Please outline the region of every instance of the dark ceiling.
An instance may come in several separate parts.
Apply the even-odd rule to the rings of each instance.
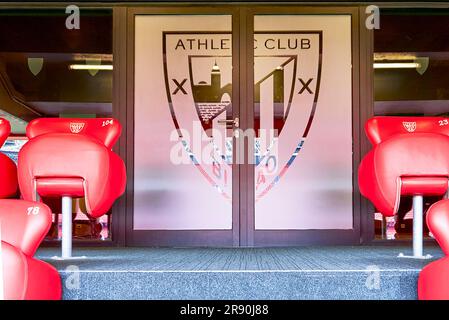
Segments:
[[[374,31],[374,44],[375,58],[390,55],[400,57],[401,53],[406,56],[429,58],[428,68],[421,74],[415,69],[376,69],[374,79],[375,101],[380,102],[375,105],[375,114],[411,113],[416,114],[444,114],[449,112],[449,10],[443,9],[435,10],[417,9],[393,10],[381,10],[380,23],[380,29]]]
[[[441,9],[437,10],[425,10],[421,9],[419,13],[409,10],[401,12],[387,11],[381,12],[380,19],[380,29],[375,30],[375,39],[374,48],[375,52],[449,52],[449,11]]]
[[[80,29],[66,29],[65,23],[68,16],[63,8],[58,10],[0,10],[0,52],[33,52],[40,53],[44,52],[51,53],[91,53],[112,54],[112,10],[80,10]]]
[[[99,64],[112,64],[112,10],[80,10],[80,29],[67,29],[65,23],[67,16],[64,9],[57,10],[0,10],[0,76],[7,78],[5,82],[11,86],[8,91],[16,95],[17,99],[43,115],[52,116],[57,116],[62,113],[88,113],[103,116],[112,114],[112,71],[99,71],[95,73],[91,73],[85,70],[69,70],[69,64],[85,64],[89,61],[95,60]],[[29,67],[29,58],[36,58],[43,59],[42,69],[34,76]]]

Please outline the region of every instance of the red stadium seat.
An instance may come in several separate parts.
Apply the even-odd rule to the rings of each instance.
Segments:
[[[429,228],[446,256],[424,267],[420,274],[418,282],[418,297],[422,300],[449,300],[449,200],[445,199],[437,202],[430,207],[427,214],[427,223]]]
[[[361,193],[370,200],[381,213],[386,216],[393,216],[399,211],[401,196],[413,196],[414,212],[414,257],[422,257],[422,232],[423,196],[442,196],[446,194],[448,188],[449,168],[449,124],[445,118],[433,117],[375,117],[367,122],[365,129],[368,137],[375,147],[364,157],[359,168],[359,185]]]
[[[122,159],[111,150],[121,134],[121,125],[114,119],[109,118],[81,119],[42,118],[31,121],[27,127],[27,135],[30,140],[24,146],[19,153],[18,169],[19,185],[24,200],[37,200],[38,196],[45,197],[62,197],[63,209],[63,257],[71,257],[71,234],[72,230],[71,207],[72,198],[84,197],[88,214],[94,218],[98,218],[107,212],[117,198],[124,193],[126,182],[126,176],[125,167]],[[67,212],[64,216],[64,207]],[[70,238],[70,244],[66,243]]]
[[[17,195],[18,184],[17,179],[17,168],[15,163],[9,157],[2,153],[0,153],[0,198],[8,198],[13,197]],[[0,118],[0,147],[4,144],[10,133],[11,129],[10,124],[6,119]]]
[[[61,281],[58,273],[56,269],[50,265],[33,257],[39,245],[49,230],[51,223],[51,211],[45,204],[20,200],[4,199],[0,200],[1,244],[0,253],[2,263],[1,276],[4,299],[13,300],[55,300],[61,298]]]

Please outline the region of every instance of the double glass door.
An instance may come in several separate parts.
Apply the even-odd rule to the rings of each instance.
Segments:
[[[127,242],[135,245],[216,246],[300,245],[307,243],[349,243],[358,241],[359,231],[354,220],[353,167],[353,44],[355,11],[310,13],[300,10],[273,11],[231,7],[220,9],[132,9],[128,16],[134,31],[131,60],[133,68],[134,146],[132,211],[128,212],[127,229]]]

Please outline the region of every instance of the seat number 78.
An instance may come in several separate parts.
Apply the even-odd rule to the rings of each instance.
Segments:
[[[28,207],[27,210],[27,215],[38,215],[40,210],[40,207],[34,206],[36,207]]]

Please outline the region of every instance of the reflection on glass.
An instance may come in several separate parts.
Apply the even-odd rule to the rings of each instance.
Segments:
[[[0,152],[4,153],[6,155],[10,158],[17,164],[18,158],[18,153],[23,146],[27,141],[26,139],[8,139],[8,141],[7,139],[1,148],[0,147]]]
[[[102,66],[112,65],[113,60],[112,49],[112,10],[97,10],[82,8],[80,12],[80,29],[66,29],[66,9],[62,7],[58,9],[22,9],[18,10],[0,9],[0,116],[8,120],[12,128],[11,138],[7,140],[0,150],[16,161],[18,152],[25,142],[25,129],[28,122],[38,117],[103,117],[112,115],[112,73],[110,69],[103,71]],[[74,237],[85,239],[110,239],[110,218],[109,214],[97,221],[89,218],[84,207],[76,204],[78,200],[74,202],[74,211],[77,215],[74,225]],[[57,240],[61,221],[58,214],[61,210],[60,199],[44,199],[54,213],[53,224],[47,238]],[[74,70],[71,65],[88,66],[86,70]]]
[[[374,110],[374,115],[449,116],[449,79],[447,75],[449,71],[449,33],[447,27],[449,20],[449,10],[445,9],[432,10],[422,9],[383,9],[381,13],[382,19],[382,27],[374,32],[374,93],[375,97]],[[401,204],[398,215],[388,221],[377,213],[374,220],[376,239],[411,239],[413,226],[411,198],[401,199]],[[425,210],[437,200],[429,197],[425,201]],[[424,236],[430,236],[426,225],[424,224]],[[394,238],[390,235],[395,233]]]

